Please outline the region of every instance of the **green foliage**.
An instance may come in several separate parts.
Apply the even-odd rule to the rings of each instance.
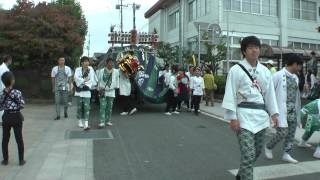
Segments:
[[[226,81],[226,76],[214,76],[215,82],[218,88],[217,91],[219,93],[224,93],[225,89]]]
[[[179,46],[170,47],[172,46],[168,43],[162,42],[160,42],[157,50],[158,56],[164,60],[165,62],[166,63],[171,65],[179,62]]]
[[[205,56],[205,60],[206,64],[211,64],[214,69],[213,70],[213,71],[215,75],[218,70],[219,66],[218,67],[219,62],[226,59],[227,49],[225,43],[226,45],[226,38],[225,36],[221,36],[217,38],[221,39],[218,41],[220,41],[218,45],[212,45],[208,42],[205,43],[205,45],[207,49],[207,53]],[[212,35],[208,33],[204,33],[203,38],[205,40],[207,40],[212,39]],[[215,48],[218,54],[214,55],[213,56],[212,52]]]

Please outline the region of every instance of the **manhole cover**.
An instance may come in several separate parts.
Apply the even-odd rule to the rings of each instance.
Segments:
[[[68,139],[113,139],[113,136],[111,131],[109,130],[91,130],[87,131],[79,130],[67,130],[65,134],[65,138]]]

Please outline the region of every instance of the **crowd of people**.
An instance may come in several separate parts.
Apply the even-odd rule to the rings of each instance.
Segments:
[[[284,59],[285,67],[275,73],[272,62],[267,62],[266,67],[258,61],[261,47],[260,40],[254,36],[250,36],[243,39],[241,43],[241,50],[244,60],[231,68],[228,74],[226,85],[226,89],[222,105],[222,107],[226,110],[224,118],[230,122],[230,127],[236,134],[240,148],[241,157],[240,162],[240,167],[235,179],[248,180],[253,180],[253,166],[264,148],[266,159],[273,159],[273,148],[284,139],[282,160],[291,163],[298,163],[298,161],[292,157],[293,145],[297,127],[301,127],[305,116],[308,116],[305,126],[305,132],[302,137],[302,141],[297,145],[300,147],[312,147],[307,142],[313,133],[320,130],[320,113],[319,89],[316,93],[317,99],[306,105],[301,109],[301,98],[299,86],[299,79],[298,75],[302,68],[303,64],[302,58],[296,54],[290,54]],[[272,127],[276,128],[276,132],[267,143],[264,143],[266,129]],[[313,155],[316,158],[320,158],[320,146],[318,145]],[[315,65],[312,63],[312,69],[308,72],[314,72]],[[310,81],[306,80],[307,86]]]

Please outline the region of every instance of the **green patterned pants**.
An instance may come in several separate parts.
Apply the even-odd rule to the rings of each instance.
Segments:
[[[60,107],[62,103],[64,107],[64,111],[66,114],[68,107],[68,91],[64,90],[56,90],[55,93],[55,100],[56,112],[57,116],[61,117],[60,116]]]
[[[308,119],[306,124],[305,131],[302,137],[302,138],[304,141],[308,141],[309,139],[315,131],[319,131],[320,129],[320,121],[318,116],[308,116]],[[319,142],[318,147],[320,147],[320,143]]]
[[[87,121],[89,120],[90,110],[90,98],[81,97],[77,97],[77,119],[84,119],[82,120]]]
[[[243,129],[242,128],[238,134],[237,132],[237,136],[240,148],[241,158],[240,163],[240,167],[238,172],[238,176],[239,174],[241,180],[253,180],[253,168],[254,164],[259,156],[260,156],[262,150],[264,138],[265,136],[265,129],[255,134],[247,130]]]
[[[292,149],[294,141],[295,134],[297,126],[296,113],[288,113],[287,115],[287,119],[288,127],[286,128],[279,128],[281,127],[276,128],[276,135],[274,135],[272,139],[266,145],[268,149],[273,149],[278,143],[284,139],[285,139],[284,146],[283,148],[285,152],[290,154],[292,151]]]
[[[107,123],[111,121],[111,117],[113,104],[114,98],[112,97],[101,97],[100,100],[100,123]]]

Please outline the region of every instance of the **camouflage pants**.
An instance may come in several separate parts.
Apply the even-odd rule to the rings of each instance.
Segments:
[[[278,143],[284,139],[285,139],[284,146],[283,148],[285,152],[290,154],[292,151],[293,144],[296,130],[297,126],[296,114],[294,113],[288,113],[287,115],[287,119],[288,127],[286,128],[279,128],[281,127],[276,128],[276,135],[274,135],[272,139],[266,145],[267,148],[269,149],[273,149]]]
[[[264,138],[265,136],[265,130],[261,130],[261,131],[255,134],[247,130],[243,129],[241,129],[237,136],[240,148],[241,158],[240,163],[240,167],[238,172],[238,176],[239,174],[241,180],[253,180],[253,168],[254,164],[259,156],[260,156],[262,150]]]
[[[112,97],[100,97],[100,123],[107,123],[111,121],[111,117],[113,104],[114,98]]]
[[[62,103],[64,107],[64,111],[66,114],[68,107],[68,103],[67,105],[68,99],[68,91],[64,90],[56,90],[55,93],[55,100],[56,112],[57,116],[60,116],[60,107]]]
[[[308,119],[306,125],[304,134],[303,134],[302,138],[304,141],[308,141],[309,139],[315,131],[319,131],[320,129],[320,120],[317,118],[320,118],[316,115],[317,116],[310,116],[309,114]],[[320,143],[319,142],[318,147],[320,147]]]
[[[77,97],[77,119],[84,119],[82,120],[87,121],[89,120],[90,110],[90,98],[81,97]]]

